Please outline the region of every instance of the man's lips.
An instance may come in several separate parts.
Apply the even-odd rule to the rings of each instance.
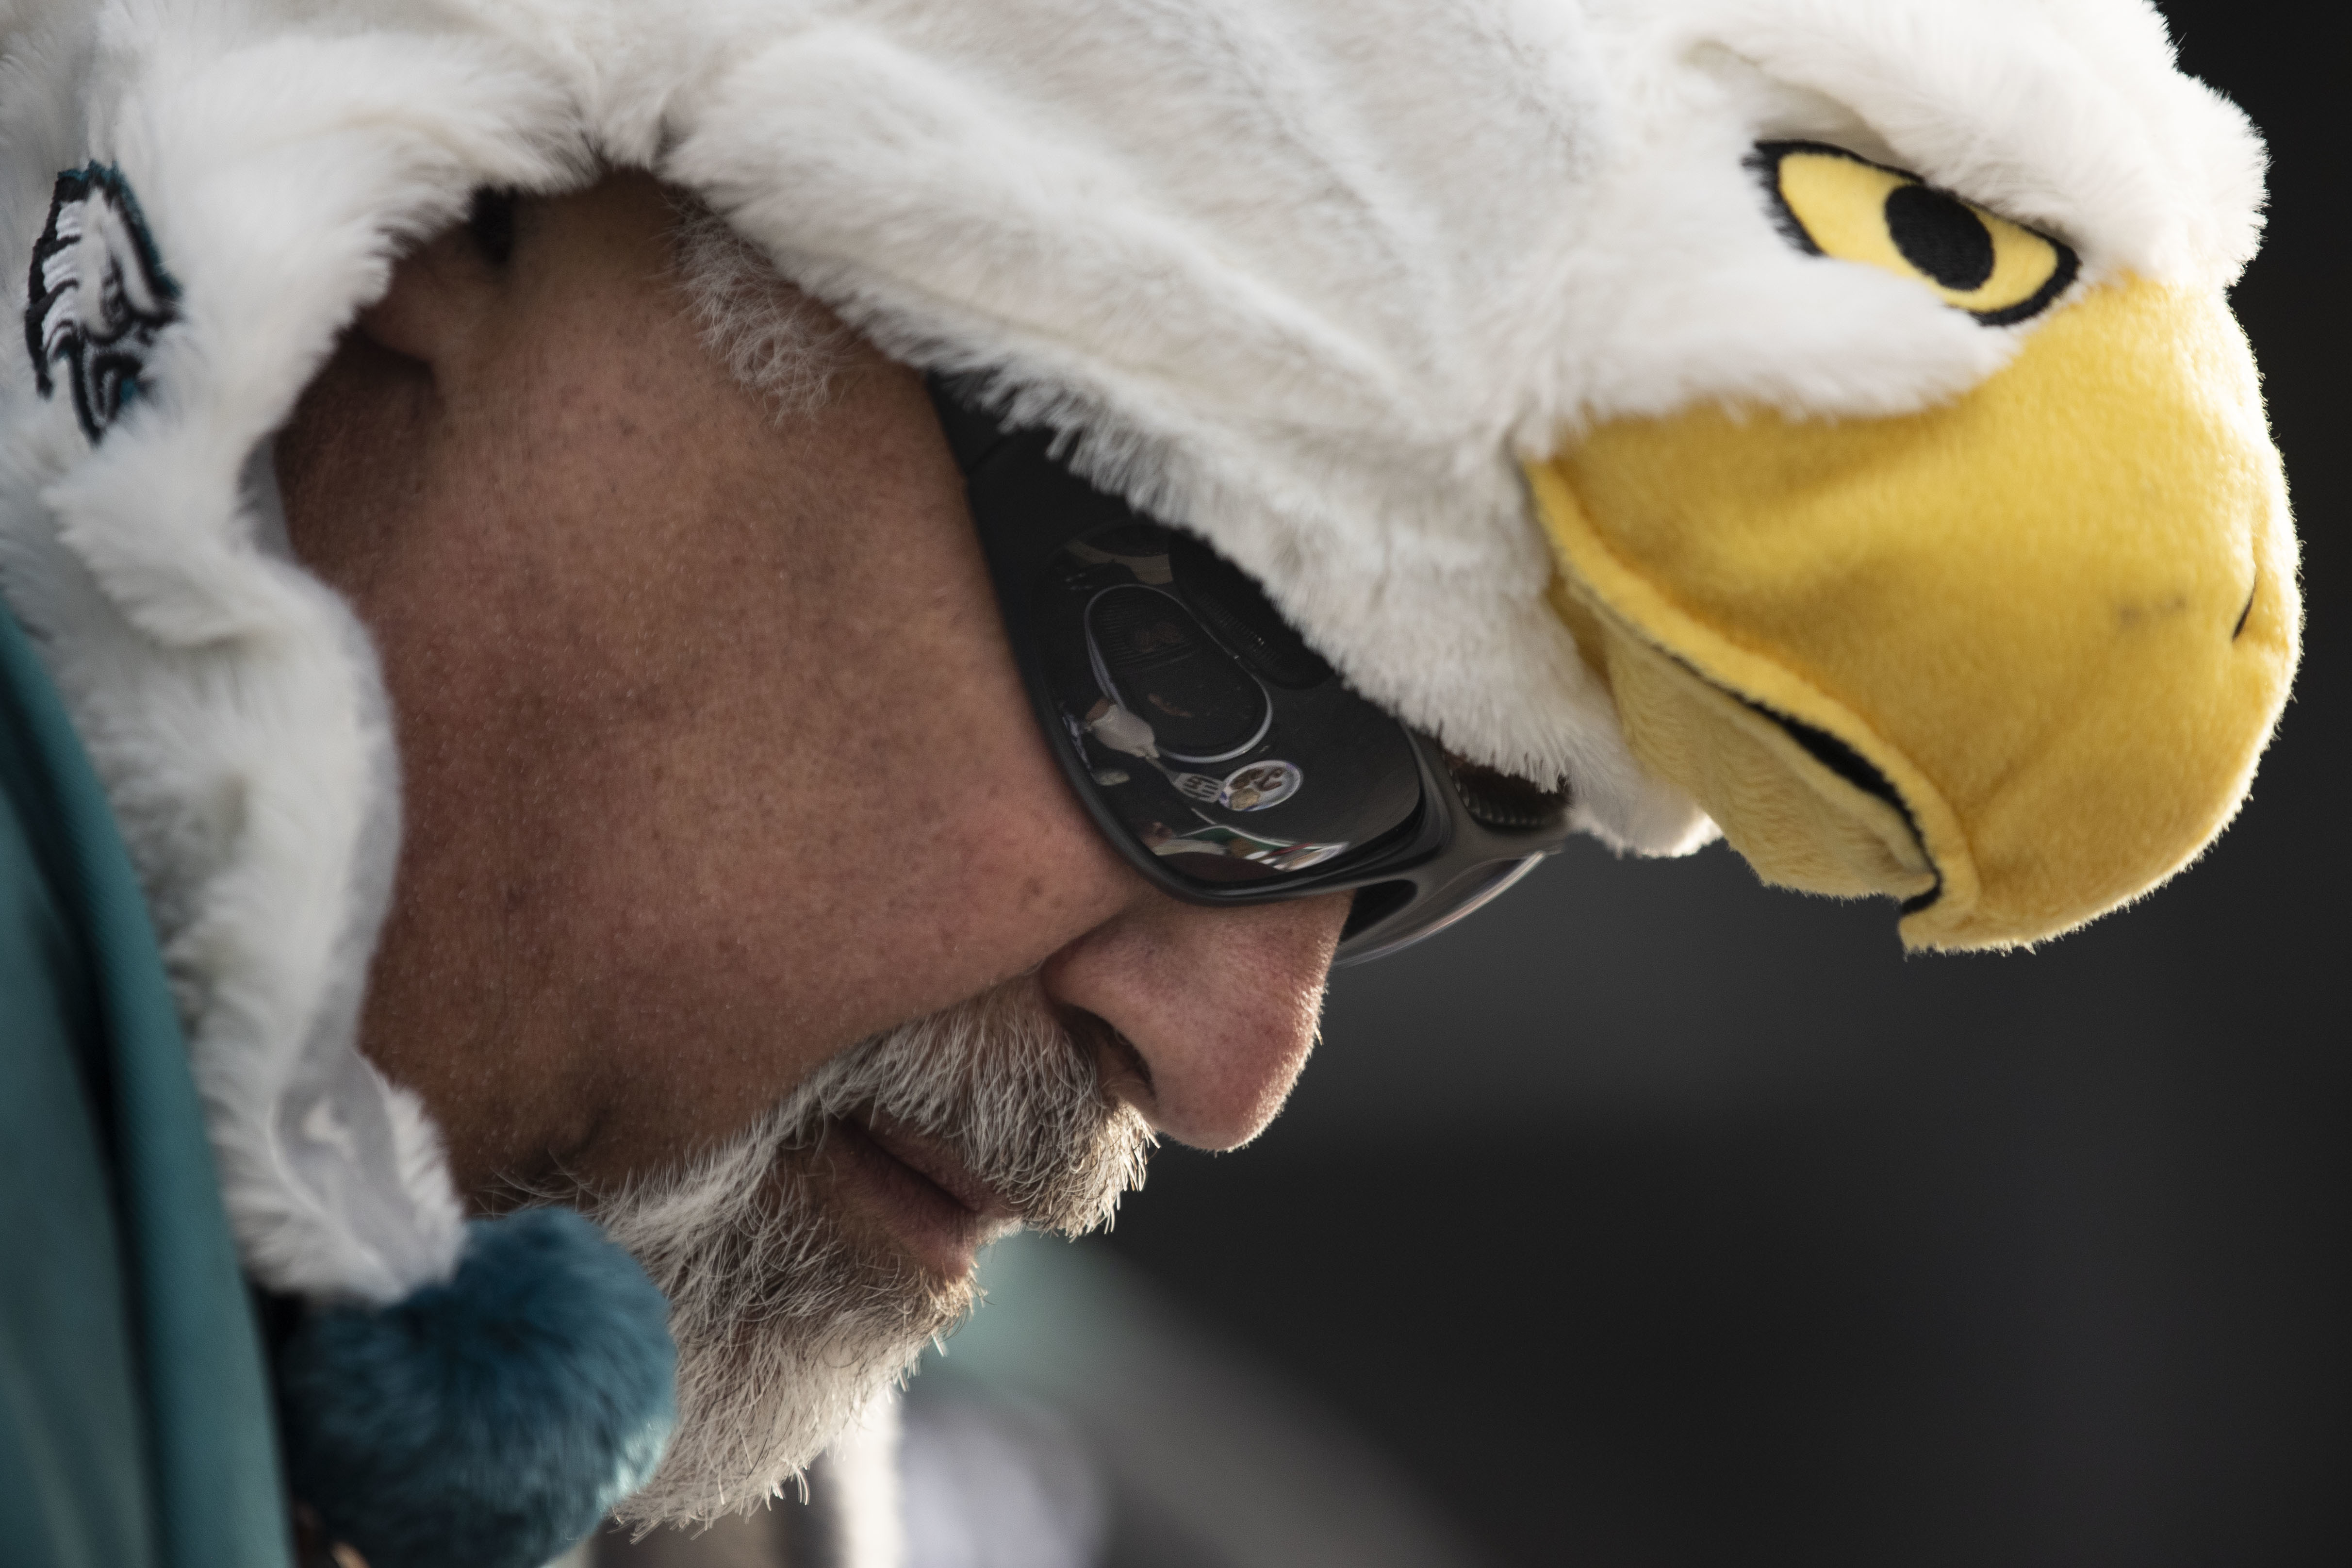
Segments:
[[[992,1187],[971,1172],[948,1143],[935,1137],[910,1130],[877,1113],[864,1119],[863,1130],[884,1152],[912,1169],[974,1215],[984,1219],[1011,1222],[1019,1215]]]
[[[951,1279],[971,1271],[978,1247],[1011,1227],[1018,1214],[968,1168],[945,1142],[878,1118],[859,1120],[836,1119],[827,1142],[835,1152],[834,1163],[851,1200],[888,1230],[929,1272]]]

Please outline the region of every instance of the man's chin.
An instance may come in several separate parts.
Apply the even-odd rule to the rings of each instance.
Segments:
[[[725,1265],[673,1295],[673,1327],[678,1348],[679,1422],[672,1447],[651,1485],[617,1510],[618,1518],[635,1525],[698,1524],[760,1505],[832,1444],[885,1389],[908,1373],[927,1345],[961,1322],[979,1299],[969,1262],[948,1273],[918,1258],[895,1237],[883,1234],[810,1190],[831,1184],[805,1183],[799,1194],[802,1236],[823,1231],[829,1238],[822,1247],[795,1247],[789,1260],[751,1253],[731,1260],[740,1272],[728,1280]]]

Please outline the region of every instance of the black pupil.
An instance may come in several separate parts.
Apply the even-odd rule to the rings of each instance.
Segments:
[[[1903,184],[1889,195],[1885,202],[1885,215],[1892,239],[1906,260],[1942,287],[1964,293],[1979,288],[1991,277],[1996,259],[1994,242],[1985,224],[1960,201],[1922,184]]]

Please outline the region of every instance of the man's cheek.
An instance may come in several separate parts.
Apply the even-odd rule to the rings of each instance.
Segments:
[[[900,867],[926,928],[936,933],[939,952],[992,953],[998,972],[983,977],[990,984],[1033,967],[1063,945],[1114,914],[1128,895],[1132,879],[1078,807],[1057,775],[1024,779],[1017,789],[1003,780],[941,799],[923,863]]]

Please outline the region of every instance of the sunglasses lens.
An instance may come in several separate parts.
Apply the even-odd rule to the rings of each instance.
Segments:
[[[1336,868],[1409,827],[1421,805],[1420,772],[1405,729],[1352,691],[1298,637],[1249,577],[1188,534],[1133,521],[1101,528],[1065,543],[1044,566],[1033,592],[1030,633],[1061,727],[1102,810],[1172,872],[1202,886],[1276,886],[1308,872]]]

